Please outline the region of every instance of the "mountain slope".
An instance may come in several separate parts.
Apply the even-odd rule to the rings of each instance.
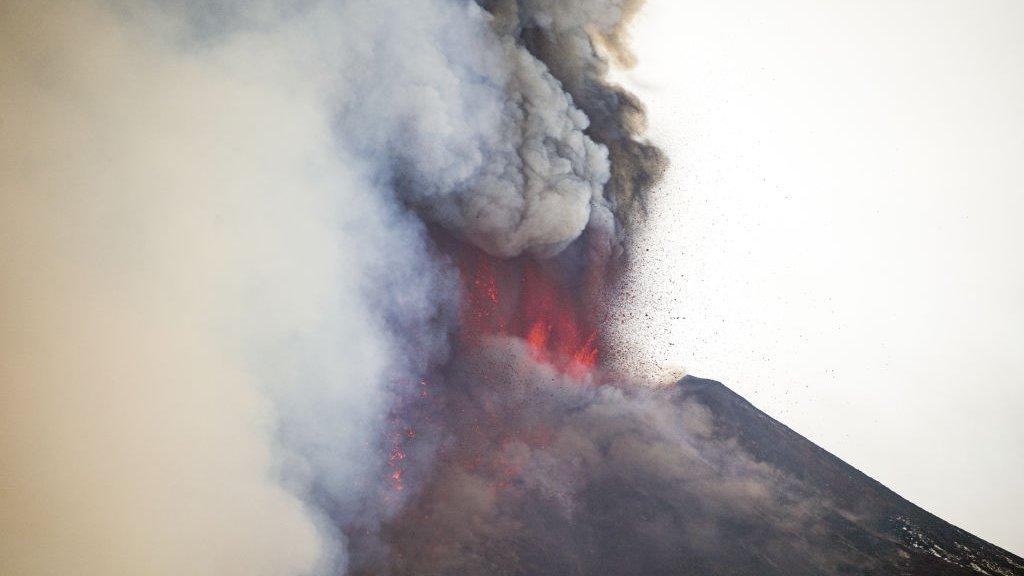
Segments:
[[[798,480],[828,503],[829,510],[822,510],[828,539],[838,549],[874,560],[861,572],[929,576],[981,574],[1000,575],[1024,575],[1024,560],[944,521],[913,504],[762,412],[719,382],[687,376],[678,383],[684,399],[704,405],[713,416],[715,434],[734,439],[753,457]]]

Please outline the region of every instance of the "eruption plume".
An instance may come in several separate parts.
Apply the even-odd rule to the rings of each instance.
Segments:
[[[537,564],[545,547],[600,546],[591,490],[648,461],[652,482],[674,482],[680,463],[654,463],[679,438],[666,421],[691,410],[617,378],[603,367],[608,340],[601,327],[614,299],[614,281],[628,263],[629,230],[642,222],[646,197],[664,169],[665,157],[641,137],[644,110],[633,96],[605,80],[610,62],[630,62],[623,38],[638,1],[371,0],[222,2],[82,5],[71,13],[15,2],[5,7],[11,53],[28,57],[5,61],[4,104],[24,146],[9,151],[28,171],[5,165],[5,181],[37,195],[9,198],[7,215],[74,214],[65,230],[78,248],[45,242],[15,220],[6,228],[14,245],[33,245],[52,262],[117,262],[106,247],[153,244],[143,276],[121,278],[125,306],[159,297],[175,317],[196,321],[163,337],[166,342],[202,341],[221,369],[168,377],[218,383],[231,373],[244,393],[264,397],[275,425],[272,442],[246,411],[234,422],[246,442],[279,455],[273,466],[246,462],[292,534],[302,534],[304,554],[264,562],[275,571],[309,571],[311,550],[319,548],[318,570],[366,573],[516,573],[532,568],[550,572],[584,560],[563,550],[553,564]],[[105,144],[86,161],[40,180],[49,153],[76,150],[71,132]],[[590,522],[576,540],[531,539],[523,512],[546,507],[549,532],[564,523]],[[143,385],[114,360],[91,367],[96,387]],[[134,562],[86,561],[78,572],[153,572],[151,554]],[[105,282],[91,278],[49,297],[54,302],[105,292]],[[181,553],[163,569],[196,573],[220,564]],[[13,571],[31,571],[44,561],[11,548],[3,555]],[[68,210],[66,204],[102,196],[114,215]],[[29,365],[13,367],[22,383],[49,383],[55,376]],[[196,239],[215,234],[220,252],[172,240],[190,231]],[[167,509],[185,496],[162,484],[150,489]],[[78,110],[61,105],[62,94],[77,94],[93,108]],[[131,210],[137,196],[164,208],[150,215]],[[157,455],[174,450],[155,430],[148,441]],[[13,297],[27,299],[40,280],[14,285]],[[151,382],[191,403],[189,389]],[[160,353],[135,372],[163,371]],[[135,143],[128,159],[114,153],[124,137]],[[293,494],[305,503],[304,521],[288,505]],[[43,320],[26,315],[17,326],[35,331]],[[120,524],[96,533],[113,540],[123,537]],[[64,195],[45,195],[54,177],[64,184]],[[113,304],[99,304],[98,314],[119,317]],[[39,28],[51,31],[40,42],[23,31]],[[609,445],[627,450],[606,462]],[[273,470],[282,491],[262,475]],[[64,354],[42,346],[31,354]]]
[[[255,0],[83,1],[68,6],[16,0],[0,5],[0,110],[8,140],[0,148],[5,266],[3,343],[15,352],[0,362],[5,388],[0,439],[35,450],[6,450],[0,476],[16,480],[0,492],[0,573],[85,574],[629,575],[751,573],[751,566],[773,565],[774,574],[866,573],[874,561],[850,547],[829,547],[823,521],[852,522],[871,510],[832,510],[827,494],[757,458],[751,443],[692,394],[618,374],[616,343],[605,328],[649,198],[667,163],[661,151],[643,138],[644,110],[636,97],[608,81],[609,66],[631,64],[625,32],[641,0]]]

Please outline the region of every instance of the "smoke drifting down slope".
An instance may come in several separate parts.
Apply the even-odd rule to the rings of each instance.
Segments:
[[[677,384],[657,388],[575,380],[536,363],[522,342],[497,340],[481,352],[451,368],[451,381],[465,386],[434,398],[432,385],[425,384],[422,431],[444,437],[440,458],[419,495],[376,533],[353,533],[354,550],[387,550],[379,555],[357,556],[355,574],[442,575],[560,575],[571,574],[697,576],[724,574],[779,576],[835,574],[967,575],[1024,573],[1024,560],[954,527],[925,512],[763,414],[718,383],[689,377]],[[446,422],[447,430],[432,428],[430,422]]]

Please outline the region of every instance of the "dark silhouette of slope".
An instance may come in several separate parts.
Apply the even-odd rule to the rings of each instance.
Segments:
[[[798,480],[830,503],[829,509],[823,511],[830,542],[837,548],[864,557],[869,568],[859,571],[851,567],[851,573],[890,574],[932,576],[980,574],[1001,575],[1024,575],[1024,560],[944,521],[910,502],[762,412],[719,382],[688,376],[678,382],[685,398],[707,406],[715,421],[715,434],[734,439],[753,457]]]

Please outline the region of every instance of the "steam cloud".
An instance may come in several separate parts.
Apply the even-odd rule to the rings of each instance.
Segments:
[[[0,572],[7,574],[305,574],[345,564],[345,546],[313,500],[314,489],[330,496],[335,511],[358,504],[364,491],[375,489],[383,459],[376,445],[387,413],[389,381],[442,351],[448,275],[427,253],[423,226],[374,181],[373,167],[349,157],[335,135],[332,89],[343,86],[335,62],[316,64],[332,46],[319,35],[342,29],[336,16],[321,22],[317,9],[287,18],[272,5],[254,6],[255,18],[222,22],[196,5],[168,6],[5,2],[0,9],[0,82],[3,287],[2,360],[0,532]]]

